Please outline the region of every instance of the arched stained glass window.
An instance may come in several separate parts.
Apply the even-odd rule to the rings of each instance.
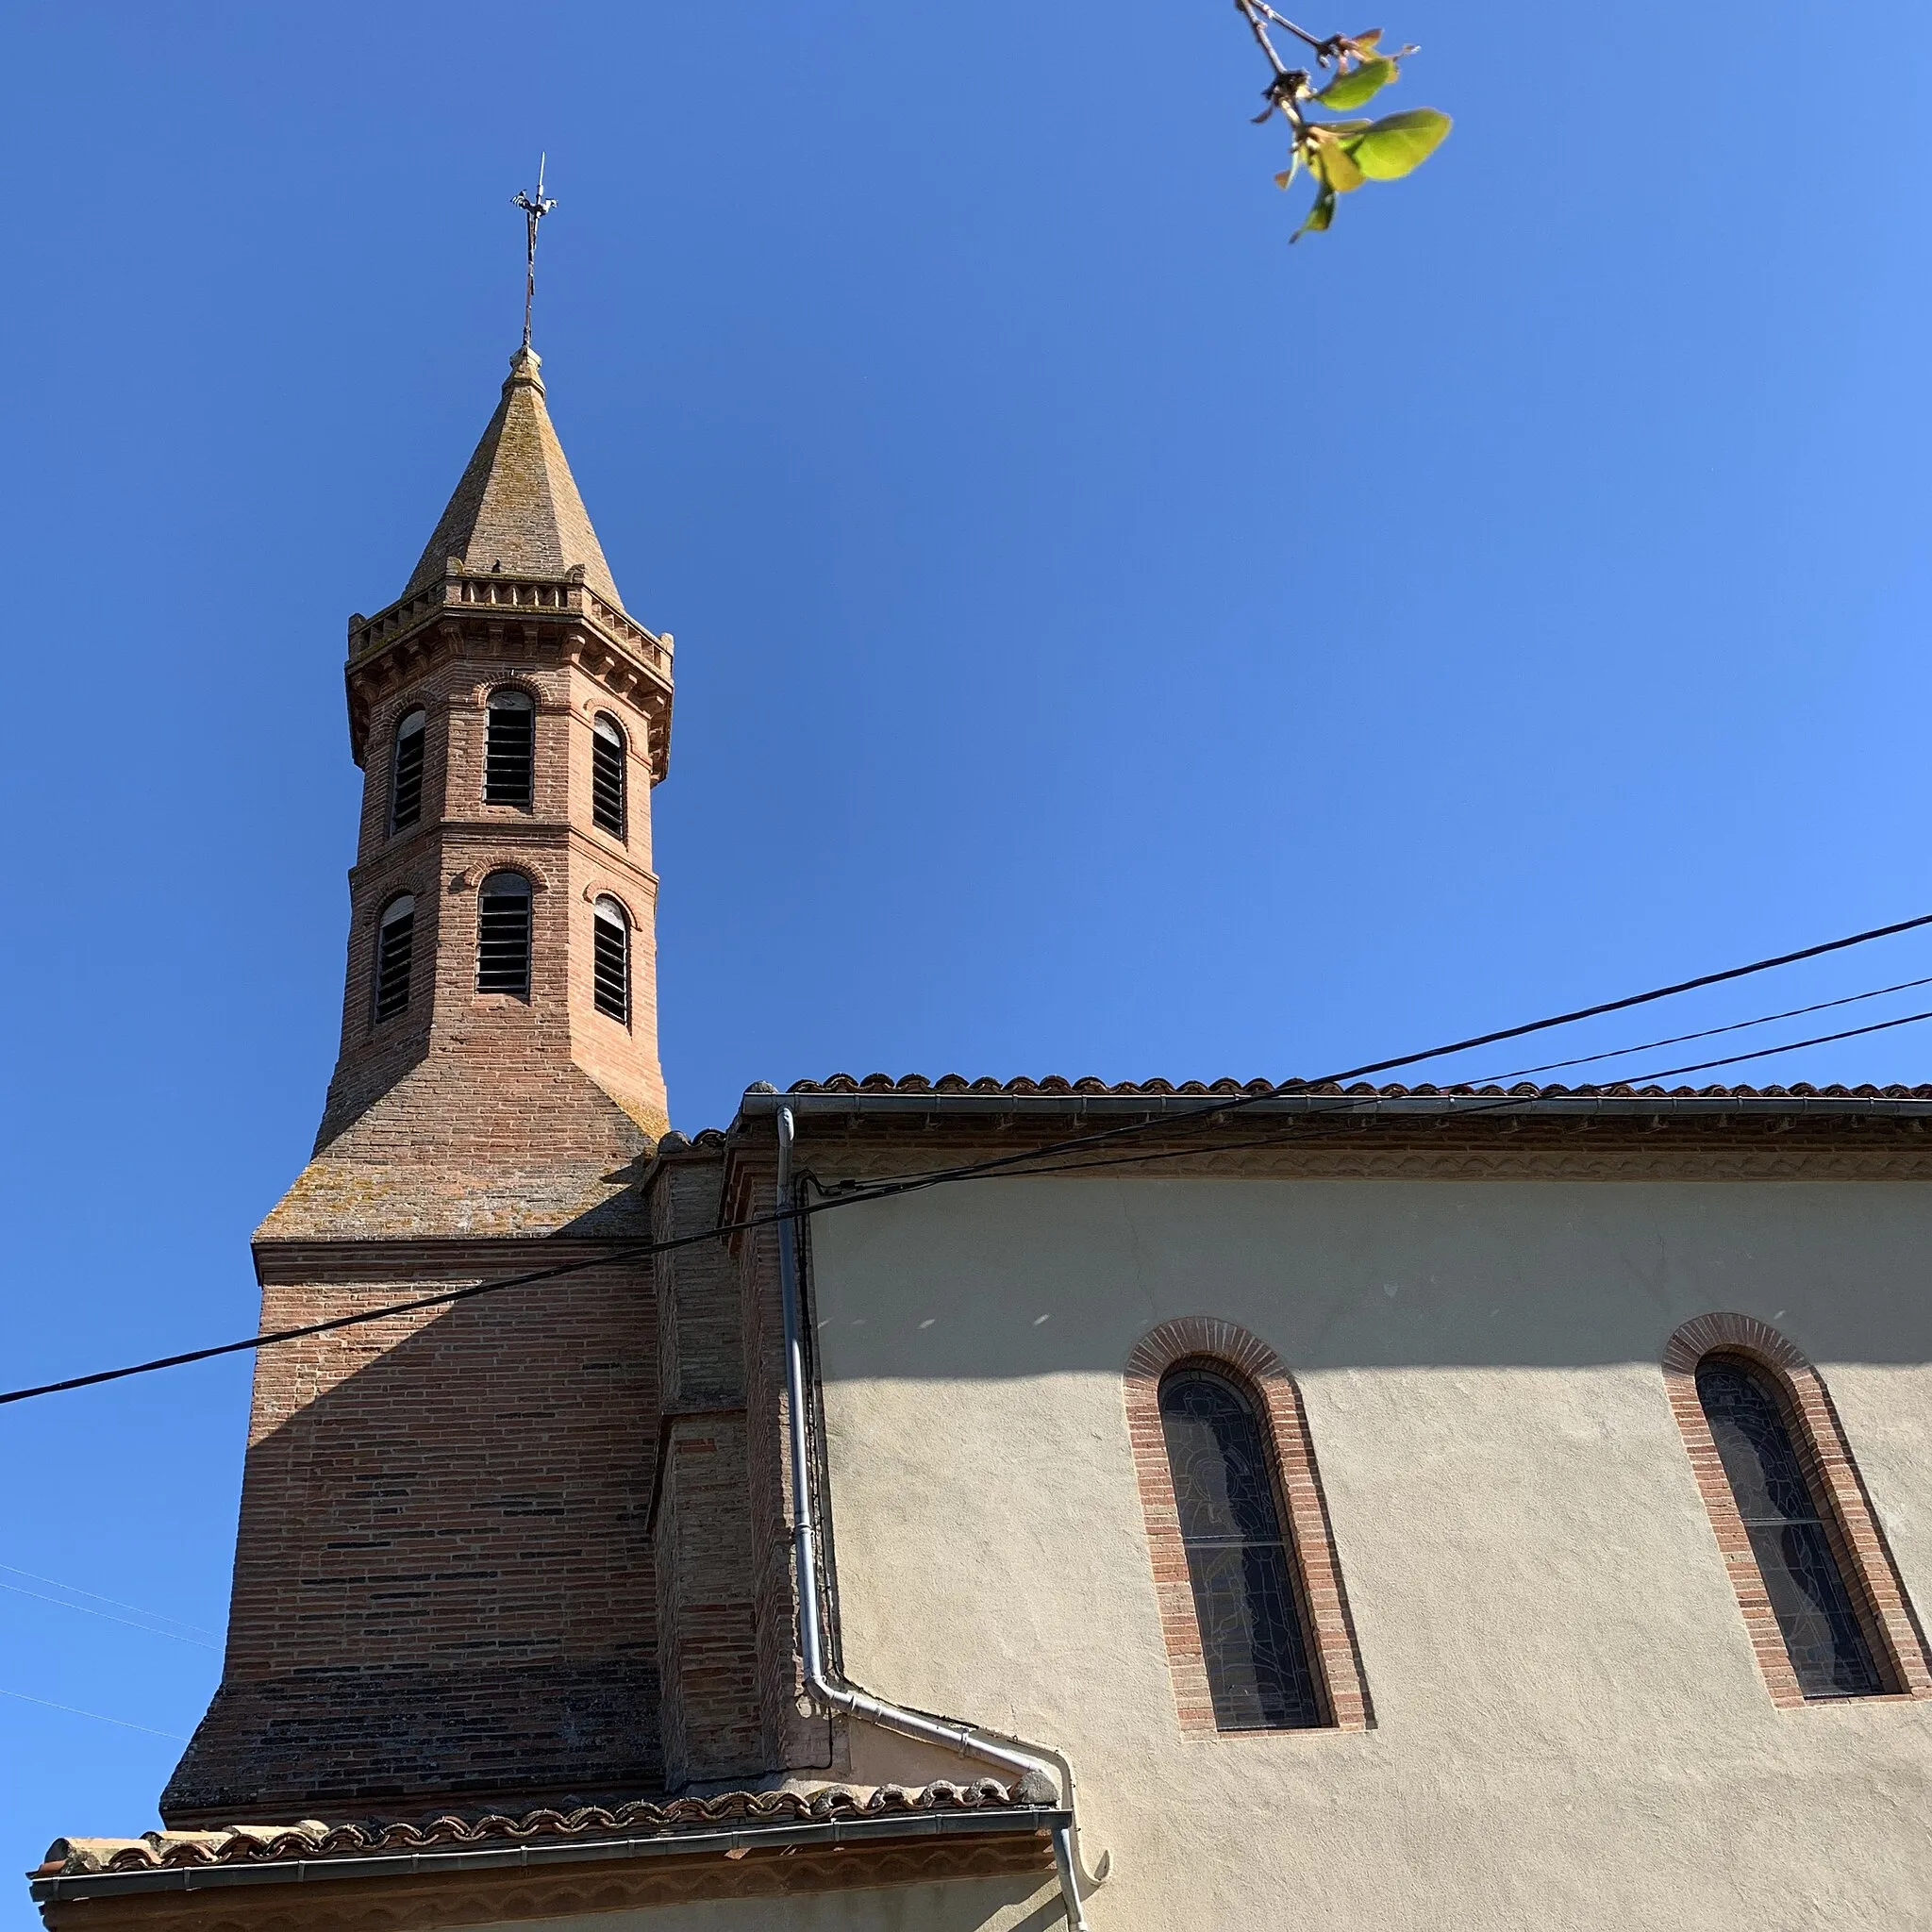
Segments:
[[[1695,1388],[1800,1689],[1807,1698],[1839,1698],[1883,1694],[1889,1688],[1832,1548],[1826,1509],[1810,1484],[1777,1393],[1766,1374],[1741,1357],[1711,1353],[1696,1366]]]
[[[1185,1363],[1169,1372],[1159,1384],[1159,1410],[1216,1725],[1226,1730],[1319,1726],[1326,1722],[1313,1672],[1295,1585],[1294,1552],[1286,1533],[1262,1424],[1251,1400],[1233,1380],[1199,1364]]]

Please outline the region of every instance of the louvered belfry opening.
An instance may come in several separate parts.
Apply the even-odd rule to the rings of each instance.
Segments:
[[[401,831],[418,824],[421,815],[426,739],[426,714],[419,708],[410,710],[400,722],[395,738],[392,765],[391,830]]]
[[[622,907],[611,897],[602,896],[595,902],[593,924],[593,962],[594,1002],[598,1010],[628,1026],[630,1016],[629,922]]]
[[[1698,1363],[1694,1383],[1800,1690],[1807,1700],[1883,1695],[1891,1690],[1833,1547],[1837,1526],[1806,1469],[1784,1403],[1766,1373],[1742,1357],[1713,1353]]]
[[[379,1023],[406,1010],[409,1001],[413,946],[414,895],[405,894],[391,901],[385,908],[378,924],[375,982],[375,1019]]]
[[[608,714],[599,713],[593,723],[592,758],[592,815],[595,825],[621,841],[626,838],[625,805],[625,743],[623,730]]]
[[[493,874],[483,881],[478,899],[477,991],[484,993],[508,993],[527,998],[530,988],[531,919],[532,903],[530,882],[520,874],[506,871]]]
[[[509,689],[493,691],[489,699],[485,761],[484,802],[529,808],[533,797],[535,709],[532,698],[522,691]]]

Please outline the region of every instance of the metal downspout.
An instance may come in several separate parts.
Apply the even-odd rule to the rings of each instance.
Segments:
[[[817,1539],[812,1504],[800,1290],[792,1191],[793,1113],[782,1106],[776,1115],[778,1163],[776,1193],[779,1266],[784,1324],[795,1566],[799,1608],[800,1648],[807,1690],[821,1707],[1019,1774],[1023,1783],[1049,1786],[1071,1822],[1053,1830],[1054,1853],[1069,1926],[1075,1932],[1089,1932],[1082,1904],[1073,1773],[1066,1760],[996,1740],[972,1727],[947,1723],[898,1707],[851,1687],[834,1683],[825,1672],[819,1609]],[[1109,1861],[1103,1853],[1098,1874],[1088,1879],[1090,1887],[1105,1876]]]

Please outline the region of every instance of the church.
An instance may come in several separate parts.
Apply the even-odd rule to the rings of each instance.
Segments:
[[[144,1835],[58,1840],[27,1882],[54,1932],[557,1927],[572,1932],[1189,1932],[1922,1927],[1931,1923],[1932,1575],[1932,1089],[1464,1089],[868,1075],[751,1089],[724,1127],[673,1132],[658,1046],[651,800],[670,766],[675,647],[622,597],[551,422],[542,364],[525,341],[469,465],[400,595],[346,630],[349,749],[366,776],[350,905],[341,1047],[311,1158],[254,1237],[267,1344],[258,1352],[224,1677]]]

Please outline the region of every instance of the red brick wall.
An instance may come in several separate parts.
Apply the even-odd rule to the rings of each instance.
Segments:
[[[636,1793],[659,1787],[654,1551],[645,1524],[658,1427],[655,1306],[646,1269],[619,1262],[545,1283],[264,1350],[258,1361],[225,1683],[162,1801],[169,1821],[341,1815],[358,1809]],[[556,1241],[283,1254],[264,1293],[265,1324],[295,1324],[569,1257]]]
[[[666,1778],[674,1786],[756,1773],[767,1764],[759,1722],[756,1620],[740,1298],[735,1263],[727,1242],[722,1239],[665,1254],[657,1259],[663,1455],[653,1529],[658,1576]],[[661,1241],[718,1225],[723,1159],[716,1152],[668,1156],[653,1191],[654,1235]]]
[[[351,912],[340,1058],[317,1145],[325,1148],[441,1043],[484,1042],[485,1058],[546,1058],[579,1070],[648,1133],[667,1125],[665,1091],[658,1056],[655,932],[656,880],[650,870],[650,752],[648,721],[581,671],[555,658],[555,641],[539,629],[530,638],[451,659],[392,694],[372,718],[358,862],[350,874]],[[477,888],[497,868],[520,870],[534,886],[531,997],[478,994],[475,986]],[[537,698],[535,777],[531,808],[484,803],[482,785],[488,695],[509,684]],[[373,1017],[375,932],[381,909],[399,890],[416,893],[417,918],[410,1007],[380,1024]],[[632,924],[632,1009],[628,1026],[596,1010],[592,992],[591,902],[607,891],[627,908]],[[619,719],[630,746],[627,838],[621,841],[593,825],[591,806],[591,720],[601,709]],[[395,723],[419,704],[427,711],[424,815],[418,825],[391,837],[389,816]],[[458,1104],[464,1093],[449,1089],[442,1103]]]

